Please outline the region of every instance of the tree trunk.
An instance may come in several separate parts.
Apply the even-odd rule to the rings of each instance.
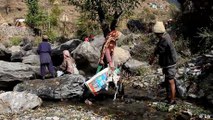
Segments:
[[[117,11],[114,13],[114,17],[111,23],[110,28],[111,30],[115,30],[116,26],[117,28],[117,23],[119,18],[123,12],[121,11],[119,14]]]
[[[99,7],[97,8],[99,19],[103,33],[105,38],[106,38],[106,37],[110,32],[111,31],[109,25],[109,23],[107,23],[105,18],[105,14],[101,6],[101,2],[100,1],[97,3]]]

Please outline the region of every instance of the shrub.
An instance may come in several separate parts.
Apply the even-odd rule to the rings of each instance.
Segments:
[[[96,34],[101,33],[101,31],[98,23],[95,21],[88,19],[86,16],[82,15],[81,15],[77,22],[77,30],[76,35],[79,39],[83,40],[85,37],[91,35],[89,34],[94,34],[92,35]]]
[[[10,40],[11,45],[15,45],[16,46],[20,44],[22,40],[22,38],[20,37],[11,37]]]
[[[53,30],[49,30],[44,33],[45,34],[49,37],[50,42],[53,43],[56,41],[58,36],[59,36],[57,32]]]
[[[42,40],[42,38],[40,37],[36,37],[34,40],[33,44],[34,46],[38,46],[39,44]]]

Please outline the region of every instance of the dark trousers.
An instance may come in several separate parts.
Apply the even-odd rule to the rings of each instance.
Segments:
[[[41,64],[40,67],[40,73],[43,78],[46,74],[46,66],[53,77],[55,72],[55,71],[52,63],[43,63],[45,64]]]

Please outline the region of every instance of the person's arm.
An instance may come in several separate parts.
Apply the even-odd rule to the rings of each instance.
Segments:
[[[99,64],[104,64],[103,58],[104,60],[104,55],[105,54],[101,53],[101,56],[99,60]]]
[[[149,60],[149,64],[152,65],[154,62],[157,56],[158,55],[167,53],[166,52],[166,50],[168,46],[168,41],[164,39],[163,39],[158,42],[153,54],[151,56]]]
[[[177,60],[177,53],[175,48],[171,40],[170,42],[169,40],[168,45],[170,52],[172,58],[175,63]]]
[[[110,55],[110,51],[107,47],[105,54],[108,64],[109,62],[109,66],[113,71],[114,67],[113,60],[112,61],[112,56]]]

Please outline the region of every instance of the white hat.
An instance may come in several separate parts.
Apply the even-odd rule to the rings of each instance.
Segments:
[[[159,21],[157,21],[154,26],[153,28],[153,32],[156,33],[165,33],[166,32],[163,22]]]

